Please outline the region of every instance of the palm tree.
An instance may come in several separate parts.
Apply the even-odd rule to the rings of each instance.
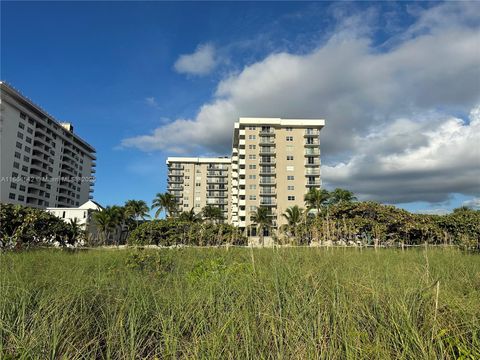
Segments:
[[[189,211],[183,211],[179,216],[179,220],[192,223],[198,222],[201,220],[201,216],[200,215],[195,213],[193,206]]]
[[[208,205],[203,208],[202,212],[205,219],[210,221],[214,224],[217,220],[220,221],[224,219],[222,211],[220,208],[212,205]]]
[[[304,218],[304,209],[301,208],[297,205],[290,207],[281,215],[287,220],[287,224],[284,227],[285,231],[290,233],[295,240],[297,241],[297,228]]]
[[[165,211],[167,217],[172,217],[177,213],[178,209],[178,205],[176,199],[172,194],[168,193],[157,193],[155,198],[153,199],[151,209],[157,208],[157,211],[155,213],[155,218],[158,218],[161,212]]]
[[[261,206],[251,213],[251,220],[257,227],[257,231],[259,232],[260,240],[263,248],[264,245],[264,230],[269,228],[270,226],[271,228],[272,222],[271,211],[266,207]]]
[[[105,243],[108,239],[111,231],[117,230],[115,229],[124,222],[124,208],[117,206],[111,206],[99,211],[94,212],[93,215],[95,221],[99,229],[104,235],[104,241]],[[118,245],[118,239],[115,239],[116,244]]]
[[[328,202],[330,197],[330,193],[325,189],[311,188],[307,194],[305,194],[304,199],[306,204],[309,211],[315,209],[317,213],[317,216],[320,216],[321,210]]]
[[[357,199],[354,195],[354,193],[348,190],[343,189],[339,188],[334,189],[330,194],[330,201],[329,199],[330,204],[345,203],[349,203],[357,200]]]
[[[139,224],[139,220],[145,220],[145,219],[150,217],[149,212],[149,208],[146,202],[142,200],[130,200],[126,201],[124,206],[125,210],[125,214],[127,218],[134,218],[132,219],[136,221],[136,226],[137,228]]]
[[[69,223],[69,227],[70,233],[69,232],[70,238],[69,240],[71,244],[75,243],[75,242],[83,233],[84,232],[81,227],[77,218],[73,218],[75,219],[70,219]]]

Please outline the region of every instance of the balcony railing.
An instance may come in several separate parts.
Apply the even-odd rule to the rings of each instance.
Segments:
[[[318,139],[307,138],[304,144],[306,148],[307,147],[318,147],[320,143],[319,143]]]
[[[275,131],[274,128],[262,128],[259,133],[260,135],[269,136],[275,135]]]
[[[309,182],[308,181],[306,185],[307,187],[311,187],[320,186],[321,184],[321,182],[320,181],[316,181],[314,182],[310,181]]]
[[[259,161],[259,164],[264,165],[270,165],[268,164],[274,165],[276,162],[275,158],[265,158],[261,157]]]
[[[167,183],[183,183],[183,177],[180,177],[177,176],[173,177],[169,177],[167,181],[169,182]]]
[[[316,160],[312,162],[306,161],[305,164],[306,167],[315,167],[320,166],[320,161],[318,159],[314,159]]]
[[[263,136],[259,138],[259,144],[264,145],[275,144],[275,140],[271,137]]]
[[[263,177],[265,178],[260,178],[260,185],[275,185],[276,181],[275,178],[269,178]]]
[[[276,199],[272,199],[264,198],[260,200],[260,205],[263,206],[276,206]]]
[[[207,177],[228,177],[228,172],[226,171],[211,171],[207,172]]]
[[[272,175],[276,173],[276,169],[273,167],[261,167],[260,170],[259,174],[262,175]]]
[[[207,184],[213,183],[216,184],[228,184],[228,183],[227,179],[223,178],[207,178]]]
[[[306,137],[315,137],[319,136],[319,130],[317,129],[306,129],[304,135]]]
[[[319,176],[320,174],[320,169],[308,169],[305,174],[305,176]]]
[[[170,164],[169,168],[172,169],[176,169],[183,170],[184,168],[184,166],[179,164]]]
[[[275,155],[276,152],[274,146],[270,146],[272,147],[267,147],[261,148],[259,153],[261,154],[270,155]]]
[[[308,148],[310,149],[305,149],[305,156],[319,156],[320,154],[320,150],[317,148]]]

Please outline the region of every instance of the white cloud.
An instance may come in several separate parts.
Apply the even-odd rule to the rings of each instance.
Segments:
[[[146,99],[145,97],[145,102],[148,106],[159,109],[160,107],[157,101],[154,97],[147,97]]]
[[[190,54],[181,55],[177,60],[174,65],[175,70],[180,73],[202,76],[210,73],[214,69],[217,64],[215,49],[213,45],[209,44],[202,44],[197,47],[194,53]]]
[[[326,126],[322,133],[322,148],[325,179],[333,186],[350,185],[402,175],[402,183],[409,184],[389,191],[398,195],[387,194],[388,190],[360,189],[365,196],[387,201],[423,200],[438,201],[445,198],[451,191],[471,193],[476,191],[467,176],[478,175],[478,163],[473,155],[477,145],[471,141],[476,122],[462,123],[457,114],[466,114],[480,102],[479,70],[480,56],[478,49],[480,38],[478,26],[472,26],[470,6],[463,3],[447,3],[423,12],[416,23],[407,32],[408,36],[392,40],[389,49],[380,52],[374,48],[367,27],[362,27],[359,35],[354,32],[356,19],[348,19],[341,22],[335,34],[320,47],[305,55],[276,53],[219,82],[213,101],[202,105],[193,119],[179,119],[155,129],[152,133],[125,139],[122,144],[147,151],[160,150],[183,153],[206,151],[224,153],[230,150],[233,123],[240,116],[293,117],[318,117],[326,119]],[[365,174],[357,164],[369,164],[369,155],[379,168],[368,167],[374,176],[362,178]],[[348,184],[342,174],[354,176]],[[469,155],[464,144],[467,140],[471,151]],[[448,157],[448,162],[441,161],[442,156]],[[411,191],[416,184],[419,191]],[[463,18],[471,19],[465,25]],[[460,158],[454,162],[454,153]],[[428,187],[428,180],[435,183]],[[457,171],[466,171],[463,176]]]
[[[480,193],[480,106],[472,110],[469,123],[457,118],[431,115],[414,119],[399,119],[366,136],[355,138],[356,153],[346,162],[321,168],[326,183],[351,189],[365,199],[385,201],[394,203],[419,201],[438,202],[445,201],[452,192],[473,195]]]
[[[464,202],[463,202],[462,206],[465,206],[476,210],[480,210],[480,197],[476,197],[474,198],[473,198]]]

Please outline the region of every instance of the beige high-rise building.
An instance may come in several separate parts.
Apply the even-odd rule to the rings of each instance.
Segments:
[[[320,130],[325,126],[325,121],[321,119],[242,118],[234,124],[232,158],[191,158],[171,157],[167,159],[168,170],[168,191],[178,198],[180,211],[190,210],[193,206],[197,213],[208,204],[217,205],[221,207],[228,222],[246,231],[246,235],[254,237],[258,235],[250,218],[252,213],[260,206],[269,207],[274,229],[267,230],[264,235],[269,236],[287,222],[282,215],[289,207],[297,205],[305,209],[304,197],[311,187],[321,188],[320,161]]]
[[[0,82],[1,97],[0,110],[0,202],[18,204],[41,208],[52,207],[77,207],[92,198],[93,186],[93,175],[95,171],[95,149],[73,132],[73,125],[66,123],[61,123],[56,120],[32,101],[4,82]]]
[[[231,161],[229,157],[209,158],[185,157],[168,157],[166,162],[168,167],[168,192],[172,194],[176,197],[179,207],[179,211],[189,211],[193,208],[195,213],[199,213],[206,205],[213,205],[219,207],[223,212],[224,217],[226,221],[230,218],[231,179]]]
[[[240,118],[234,127],[232,162],[232,201],[231,220],[232,224],[246,230],[248,236],[257,236],[256,229],[252,225],[250,218],[252,212],[262,205],[270,209],[274,227],[274,231],[286,222],[282,215],[288,207],[296,205],[305,208],[304,196],[311,187],[321,187],[320,164],[320,130],[325,126],[325,121],[320,119],[245,118]],[[264,235],[269,236],[271,231],[267,230]]]

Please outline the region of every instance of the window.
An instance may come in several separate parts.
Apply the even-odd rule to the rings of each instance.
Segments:
[[[294,176],[293,175],[289,175],[288,177],[287,175],[287,180],[294,180]]]
[[[256,200],[256,195],[249,195],[249,200]]]
[[[201,176],[196,176],[196,181],[201,181]]]
[[[252,150],[256,149],[256,145],[254,144],[250,144],[249,147],[250,150]]]
[[[188,208],[189,207],[188,203],[184,203],[183,206],[184,208]]]
[[[18,149],[22,149],[22,144],[20,142],[16,142],[16,146]]]
[[[15,200],[13,199],[15,199],[15,194],[13,193],[9,193],[9,199]]]
[[[29,124],[33,125],[35,123],[33,119],[31,118],[29,118],[28,121]]]
[[[195,205],[196,208],[200,208],[200,204],[198,203],[196,204]]]
[[[30,153],[30,149],[31,151],[30,147],[26,146],[25,146],[24,150],[26,150],[24,151]]]
[[[25,165],[22,166],[22,171],[27,172],[28,172],[28,167]]]
[[[197,186],[201,186],[201,183],[196,182],[198,183],[194,184]]]
[[[30,160],[31,159],[27,156],[24,156],[23,159],[25,162],[29,162]]]
[[[10,188],[15,189],[17,188],[17,184],[14,182],[13,181],[10,185]]]
[[[287,142],[291,141],[289,142],[293,141],[293,136],[288,136],[287,135],[286,140]]]
[[[46,189],[51,189],[51,185],[50,184],[46,184]]]
[[[294,166],[287,166],[286,169],[288,171],[294,171]]]
[[[26,114],[22,112],[20,112],[20,118],[25,119],[26,119]]]
[[[191,178],[189,176],[185,176],[185,179],[188,180]]]
[[[21,122],[19,122],[19,127],[20,129],[24,129],[25,128],[25,124]]]
[[[249,169],[256,169],[256,164],[250,164],[249,167]]]
[[[24,196],[23,195],[19,195],[18,197],[18,201],[24,201]]]
[[[286,152],[289,153],[293,152],[293,148],[295,148],[291,145],[287,145],[286,148]]]
[[[256,175],[254,175],[250,174],[249,177],[249,179],[256,179]]]
[[[32,139],[30,137],[26,137],[26,142],[31,144],[32,143]]]
[[[293,128],[291,127],[286,127],[286,129],[285,130],[289,132],[293,131]]]
[[[252,184],[250,185],[249,186],[250,191],[251,190],[255,190],[256,188],[256,184]]]
[[[15,169],[19,169],[20,168],[20,164],[18,162],[14,162],[13,165],[13,166]]]
[[[20,185],[19,188],[20,191],[25,191],[26,189],[25,185]]]
[[[295,196],[289,195],[288,197],[288,201],[294,201],[295,200]]]
[[[28,126],[27,131],[29,134],[33,134],[33,129],[29,127]]]
[[[197,200],[197,202],[201,200],[201,198],[200,197],[196,197],[195,200],[196,202]]]
[[[250,160],[255,160],[256,159],[256,155],[254,154],[250,154],[249,157]]]
[[[249,137],[249,140],[255,140],[256,139],[256,135],[249,135],[248,139]]]
[[[294,186],[293,185],[289,185],[288,188],[289,191],[293,191],[294,190]]]
[[[254,126],[250,126],[249,125],[248,130],[256,130],[256,127]]]
[[[21,154],[19,152],[15,152],[14,156],[16,156],[14,157],[20,159],[21,158]]]
[[[287,155],[287,161],[291,161],[294,160],[293,155]]]

